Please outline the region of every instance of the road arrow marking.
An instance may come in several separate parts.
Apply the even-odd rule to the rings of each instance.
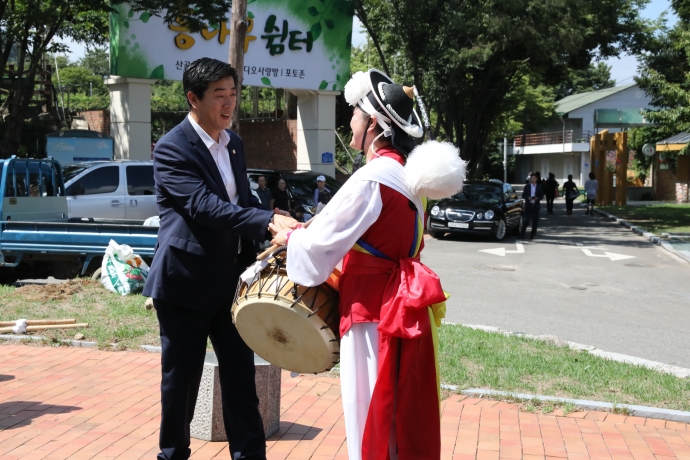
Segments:
[[[504,247],[493,249],[478,250],[481,252],[485,252],[491,254],[497,255],[503,257],[507,254],[521,254],[525,252],[522,241],[516,241],[516,250],[512,251],[506,250]]]
[[[593,257],[607,257],[613,261],[635,258],[635,256],[630,256],[616,253],[606,252],[603,254],[594,254],[588,249],[582,247],[582,251],[588,256]]]

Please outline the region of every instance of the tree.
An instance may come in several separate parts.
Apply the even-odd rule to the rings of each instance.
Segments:
[[[523,77],[529,76],[533,84],[555,85],[567,76],[569,69],[586,69],[593,58],[617,55],[621,50],[639,52],[649,33],[649,25],[639,18],[639,10],[645,0],[557,0],[545,2],[536,0],[478,0],[470,2],[458,0],[435,0],[424,2],[412,0],[354,0],[356,14],[369,33],[385,71],[390,71],[391,63],[385,50],[395,50],[404,54],[410,67],[410,79],[426,97],[428,104],[437,115],[434,131],[460,147],[462,157],[469,162],[469,168],[476,171],[492,141],[496,120],[517,108],[517,100],[508,96],[522,83]]]
[[[109,53],[103,48],[95,47],[87,49],[87,50],[83,58],[79,59],[79,65],[89,69],[94,74],[101,77],[105,77],[109,76],[110,67],[109,62]]]
[[[37,119],[41,104],[34,101],[35,83],[43,67],[46,54],[67,52],[66,46],[54,43],[53,38],[70,38],[77,42],[92,45],[104,45],[108,37],[108,14],[113,10],[107,0],[0,0],[0,80],[7,93],[3,93],[6,116],[0,128],[0,159],[18,152],[22,137],[22,130],[26,119]],[[128,0],[134,10],[145,15],[163,15],[165,22],[182,21],[192,31],[199,31],[205,23],[218,23],[225,20],[230,7],[230,0],[204,0],[196,2],[194,8],[190,8],[188,2],[176,0]],[[11,56],[16,63],[14,71],[9,73],[7,66]],[[126,3],[122,0],[114,0],[112,4]]]
[[[596,64],[590,63],[588,67],[584,69],[578,69],[569,71],[566,77],[556,88],[556,101],[570,95],[585,92],[614,87],[617,82],[611,78],[611,67],[603,62],[599,62]]]
[[[88,94],[92,93],[96,95],[108,95],[109,92],[101,77],[96,75],[88,68],[80,66],[64,67],[60,72],[60,85],[58,85],[57,75],[53,74],[53,82],[54,86],[63,86],[68,93],[75,94]]]

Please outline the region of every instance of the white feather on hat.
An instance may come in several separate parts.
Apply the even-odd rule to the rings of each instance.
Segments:
[[[432,199],[439,199],[446,198],[462,190],[466,172],[466,162],[460,158],[459,151],[453,144],[447,142],[429,141],[414,148],[408,157],[405,165],[406,185],[414,195],[426,197]]]
[[[348,104],[354,107],[372,90],[371,86],[370,79],[367,73],[359,71],[354,74],[345,86],[344,91],[344,96]]]

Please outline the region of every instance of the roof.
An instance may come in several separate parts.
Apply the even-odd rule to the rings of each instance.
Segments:
[[[672,144],[686,144],[690,142],[690,133],[686,132],[681,132],[667,138],[661,140],[656,143],[657,145]]]
[[[556,112],[560,115],[566,114],[573,111],[620,92],[637,85],[635,84],[628,84],[599,90],[575,94],[566,97],[556,102]]]

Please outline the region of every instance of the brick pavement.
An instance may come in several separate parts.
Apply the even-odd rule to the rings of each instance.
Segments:
[[[64,347],[56,348],[0,344],[0,459],[154,459],[156,455],[160,409],[159,404],[160,355],[137,352],[114,352]],[[690,459],[690,434],[686,424],[597,412],[556,413],[545,415],[520,411],[515,404],[453,395],[442,402],[442,460],[545,459],[566,458],[576,460],[591,458],[619,460]],[[346,441],[337,379],[314,376],[291,377],[289,373],[283,373],[280,431],[267,441],[269,460],[314,460],[347,459]],[[230,459],[227,444],[192,440],[193,460]]]

